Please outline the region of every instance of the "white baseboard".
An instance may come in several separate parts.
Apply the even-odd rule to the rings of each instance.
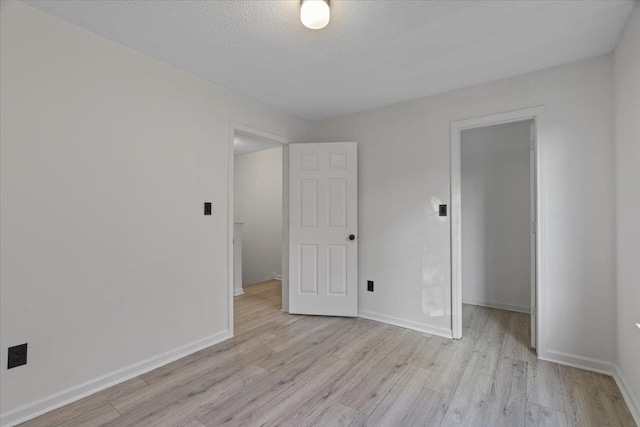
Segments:
[[[554,350],[547,350],[544,356],[539,355],[539,359],[560,364],[613,376],[615,366],[613,363],[598,359],[586,357]]]
[[[228,330],[215,334],[136,363],[86,382],[61,391],[52,395],[5,412],[0,415],[0,426],[7,427],[16,425],[105,389],[145,373],[232,337]]]
[[[613,373],[613,377],[620,390],[636,424],[636,425],[640,426],[640,402],[635,394],[634,394],[632,389],[628,387],[620,370],[618,366],[616,365]]]
[[[367,319],[385,323],[422,332],[447,338],[452,338],[452,331],[449,329],[431,326],[423,323],[413,321],[380,314],[368,311],[358,310],[358,316]]]
[[[478,301],[474,300],[468,301],[463,300],[463,304],[479,306],[505,310],[530,314],[530,306],[525,306],[506,304],[501,303],[497,302],[487,301],[478,300]]]
[[[234,289],[234,296],[239,296],[244,294],[245,293],[243,289],[242,288],[240,289]]]
[[[263,281],[249,284],[244,284],[243,287],[250,287],[252,286],[261,284],[268,281],[274,280],[278,280],[282,281],[282,274],[272,273]],[[245,292],[243,291],[240,293],[234,293],[235,296],[240,295],[241,295]]]

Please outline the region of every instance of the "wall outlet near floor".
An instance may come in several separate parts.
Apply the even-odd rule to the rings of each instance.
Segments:
[[[8,348],[8,358],[7,369],[9,369],[27,364],[27,343],[11,347]]]
[[[374,290],[374,282],[370,280],[368,280],[367,283],[367,290],[371,292],[375,291]]]

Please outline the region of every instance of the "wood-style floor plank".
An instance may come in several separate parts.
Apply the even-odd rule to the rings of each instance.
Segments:
[[[400,426],[402,420],[407,414],[407,410],[418,396],[432,373],[426,370],[409,365],[405,365],[403,373],[394,386],[386,395],[374,410],[370,416],[365,420],[365,425],[370,426]]]
[[[535,360],[528,363],[527,401],[549,409],[554,409],[558,411],[564,412],[564,406],[562,388],[557,364],[540,360]]]
[[[420,391],[414,400],[408,407],[404,416],[400,421],[398,425],[410,427],[411,426],[417,426],[432,425],[439,426],[443,422],[447,412],[449,399],[447,395],[433,390],[425,386]]]
[[[569,425],[566,418],[566,414],[563,412],[541,406],[531,402],[527,402],[526,427],[566,427]]]
[[[388,364],[383,361],[362,381],[351,389],[340,401],[343,405],[356,410],[368,417],[395,385],[402,375],[406,370],[404,365],[396,364]]]
[[[321,427],[402,426],[635,426],[634,422],[614,381],[608,376],[538,360],[529,347],[529,315],[466,305],[463,309],[463,340],[451,340],[364,319],[289,315],[281,311],[281,283],[276,280],[245,288],[245,294],[234,299],[235,337],[39,417],[24,424],[30,426],[122,427],[127,426],[194,427],[243,426]]]
[[[324,427],[328,426],[343,427],[350,427],[361,426],[364,420],[363,415],[352,409],[339,404],[334,404],[325,409],[316,417],[312,419],[309,425],[315,427]]]
[[[487,408],[483,421],[483,425],[492,426],[502,426],[506,427],[513,426],[520,426],[525,424],[527,375],[526,362],[503,356],[498,364],[487,402]]]

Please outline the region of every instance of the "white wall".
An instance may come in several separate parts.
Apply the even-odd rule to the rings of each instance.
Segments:
[[[609,367],[615,356],[614,223],[612,117],[612,65],[610,55],[564,66],[466,88],[313,124],[310,141],[359,141],[359,244],[360,310],[402,320],[407,324],[444,333],[451,331],[450,227],[449,218],[437,217],[438,204],[450,201],[450,125],[452,121],[542,105],[546,107],[546,137],[544,149],[540,154],[544,177],[544,260],[543,280],[548,299],[541,315],[551,327],[547,331],[548,342],[541,344],[541,352],[563,361]],[[375,280],[375,293],[366,292],[366,280]]]
[[[250,285],[267,280],[275,274],[281,275],[282,263],[282,147],[235,156],[234,170],[234,211],[235,221],[245,223],[243,227],[243,286]]]
[[[530,124],[530,120],[461,131],[461,170],[462,282],[462,303],[488,306],[525,312],[530,311],[531,289],[531,256],[530,239],[531,235],[530,164]]]
[[[634,325],[640,322],[640,193],[638,187],[640,183],[640,6],[636,5],[624,32],[614,53],[614,74],[616,174],[617,269],[617,363],[627,388],[635,403],[635,412],[636,422],[640,425],[640,330]]]
[[[7,371],[4,361],[1,366],[1,408],[4,423],[118,377],[107,377],[93,384],[94,379],[189,344],[206,345],[228,334],[228,174],[230,121],[240,122],[256,128],[295,139],[306,133],[309,123],[228,90],[19,3],[1,1],[1,235],[1,321],[0,360],[7,361],[7,346],[29,342],[29,365]],[[9,411],[66,390],[66,394],[13,413]],[[203,201],[213,201],[213,216],[203,216]]]

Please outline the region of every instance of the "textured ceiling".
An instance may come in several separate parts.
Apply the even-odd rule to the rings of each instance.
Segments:
[[[265,150],[278,147],[282,147],[281,143],[242,132],[236,131],[234,135],[234,156],[236,156],[253,152]]]
[[[613,0],[559,1],[331,1],[331,21],[325,29],[313,31],[303,27],[299,19],[299,1],[58,1],[46,0],[26,3],[127,46],[298,116],[315,121],[597,56],[611,52],[634,2]]]

